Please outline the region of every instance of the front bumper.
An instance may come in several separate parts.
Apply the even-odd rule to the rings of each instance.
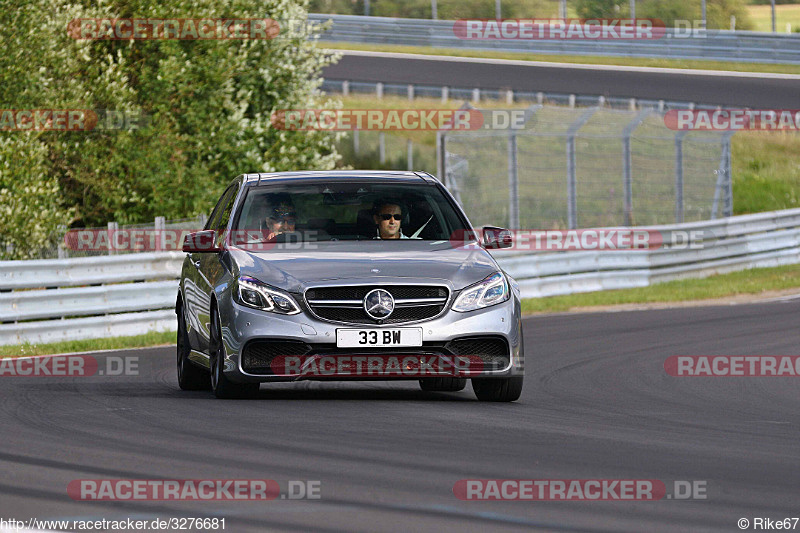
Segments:
[[[221,312],[222,333],[226,355],[224,366],[226,377],[237,382],[274,382],[308,380],[371,380],[418,379],[422,377],[450,376],[465,377],[502,377],[521,376],[524,372],[520,301],[513,296],[506,302],[489,308],[461,314],[450,309],[437,318],[416,323],[381,326],[371,325],[345,325],[320,320],[304,312],[290,316],[250,309],[230,300],[220,310],[227,308],[228,313]],[[268,372],[256,372],[246,370],[243,364],[243,354],[247,345],[261,340],[279,340],[302,343],[310,347],[310,351],[303,358],[303,372],[286,371],[288,367],[276,365]],[[423,347],[419,348],[388,348],[352,349],[336,348],[336,329],[343,328],[374,329],[394,329],[406,327],[422,328]],[[322,368],[322,363],[334,359],[355,359],[360,357],[389,359],[396,355],[400,361],[409,361],[409,357],[425,358],[433,356],[444,362],[433,370],[428,366],[424,374],[409,367],[400,372],[387,369],[369,372],[354,371],[362,368],[344,367],[340,365],[332,371],[328,368],[320,372],[307,372],[309,361],[312,368]],[[476,337],[503,339],[507,348],[502,364],[478,365],[475,353],[468,364],[464,354],[454,354],[452,348],[457,340]]]

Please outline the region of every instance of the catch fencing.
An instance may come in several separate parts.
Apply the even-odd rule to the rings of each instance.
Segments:
[[[733,205],[731,175],[731,132],[676,131],[666,127],[664,114],[651,107],[630,111],[602,107],[570,108],[534,104],[527,109],[524,123],[515,128],[437,132],[438,173],[476,226],[497,225],[514,229],[564,229],[612,226],[636,226],[708,220],[732,215]]]

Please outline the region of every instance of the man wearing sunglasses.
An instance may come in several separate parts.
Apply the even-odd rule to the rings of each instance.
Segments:
[[[403,211],[401,205],[395,201],[391,200],[379,200],[374,204],[373,211],[373,216],[377,229],[377,238],[384,239],[406,239],[410,238],[402,234],[401,226],[403,215]]]

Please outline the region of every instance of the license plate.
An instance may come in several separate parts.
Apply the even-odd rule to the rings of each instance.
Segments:
[[[373,347],[417,347],[422,346],[422,328],[396,328],[392,329],[337,329],[337,347],[342,348]]]

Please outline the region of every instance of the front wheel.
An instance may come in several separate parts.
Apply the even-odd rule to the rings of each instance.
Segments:
[[[224,371],[224,349],[218,315],[215,309],[211,315],[210,348],[211,386],[212,390],[217,398],[222,399],[237,399],[252,398],[258,395],[259,388],[259,383],[237,383],[233,382],[226,377]]]
[[[509,378],[472,378],[472,384],[473,390],[479,401],[504,402],[511,402],[516,400],[520,397],[523,386],[523,376],[517,376]]]

